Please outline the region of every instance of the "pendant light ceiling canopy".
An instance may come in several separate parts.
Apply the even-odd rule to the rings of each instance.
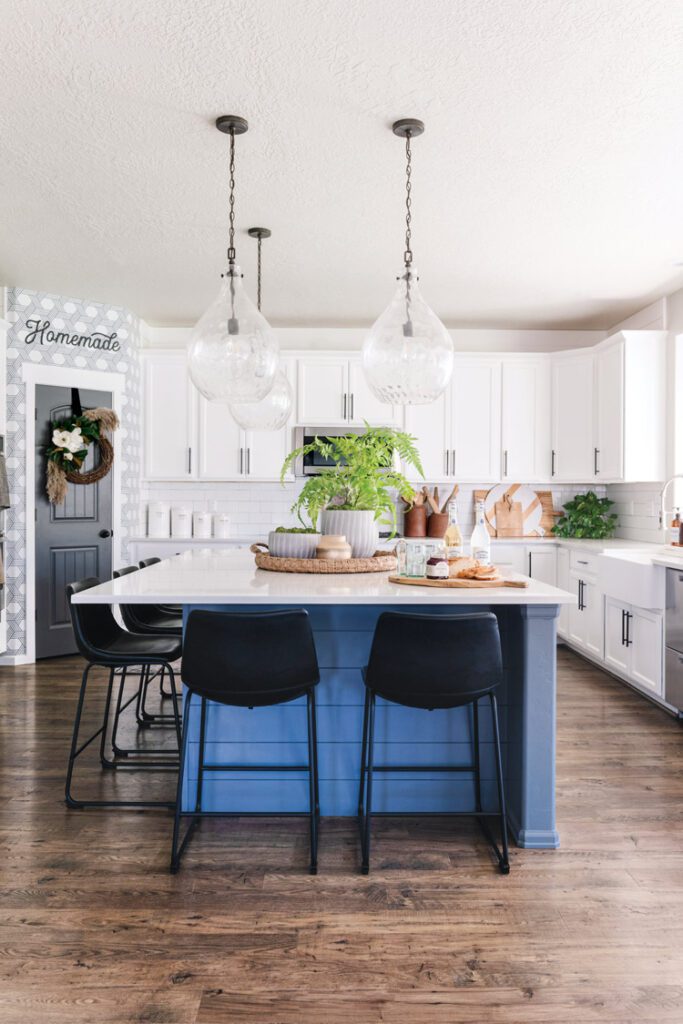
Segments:
[[[276,373],[273,385],[265,398],[257,401],[232,402],[229,407],[233,418],[243,429],[255,431],[273,431],[284,427],[290,417],[293,404],[293,394],[290,382],[283,369],[279,368]],[[248,228],[249,236],[257,239],[257,308],[261,311],[262,281],[262,240],[271,237],[271,229],[259,227]]]
[[[398,278],[399,286],[390,304],[374,324],[364,342],[362,355],[364,372],[370,388],[380,401],[397,405],[428,404],[440,396],[449,384],[452,374],[454,357],[452,340],[444,325],[426,303],[421,294],[411,246],[412,212],[412,163],[411,140],[424,132],[424,122],[404,117],[392,125],[393,134],[405,139],[406,162],[405,245],[403,257],[404,267]]]
[[[229,136],[229,242],[227,252],[228,264],[218,296],[196,324],[188,346],[188,362],[191,379],[204,397],[213,402],[258,402],[268,394],[274,383],[278,365],[278,343],[272,328],[251,301],[244,290],[240,268],[236,263],[235,236],[235,137],[246,132],[249,126],[244,118],[234,115],[223,115],[216,119],[216,128]]]

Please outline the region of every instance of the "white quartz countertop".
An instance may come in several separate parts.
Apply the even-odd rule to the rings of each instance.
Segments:
[[[256,569],[253,554],[245,550],[193,549],[137,572],[77,594],[73,599],[78,604],[233,604],[241,605],[280,604],[312,605],[316,604],[459,605],[554,605],[575,603],[575,595],[533,579],[527,588],[440,589],[389,583],[387,573],[325,575],[278,573]]]

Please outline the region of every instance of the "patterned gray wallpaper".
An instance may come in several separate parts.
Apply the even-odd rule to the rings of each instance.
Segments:
[[[138,526],[141,447],[140,322],[133,314],[120,308],[13,287],[8,294],[6,455],[12,507],[6,513],[5,565],[7,585],[7,655],[18,656],[26,653],[26,492],[25,386],[22,380],[22,363],[27,361],[121,373],[126,376],[126,393],[122,410],[119,436],[122,442],[122,556],[127,559],[127,537],[136,534]]]

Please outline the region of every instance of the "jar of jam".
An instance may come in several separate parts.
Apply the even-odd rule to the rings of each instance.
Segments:
[[[449,575],[449,566],[447,558],[445,554],[432,555],[427,561],[426,566],[426,577],[429,579],[448,579]]]

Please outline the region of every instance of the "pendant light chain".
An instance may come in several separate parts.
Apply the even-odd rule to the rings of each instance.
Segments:
[[[405,136],[406,150],[406,219],[405,246],[404,261],[407,268],[411,265],[413,256],[411,245],[411,179],[412,169],[411,144],[411,132],[407,131]]]
[[[236,256],[234,245],[235,223],[235,213],[234,211],[235,203],[235,133],[233,127],[230,131],[229,185],[230,194],[229,203],[229,246],[227,254],[230,268],[234,267]]]

